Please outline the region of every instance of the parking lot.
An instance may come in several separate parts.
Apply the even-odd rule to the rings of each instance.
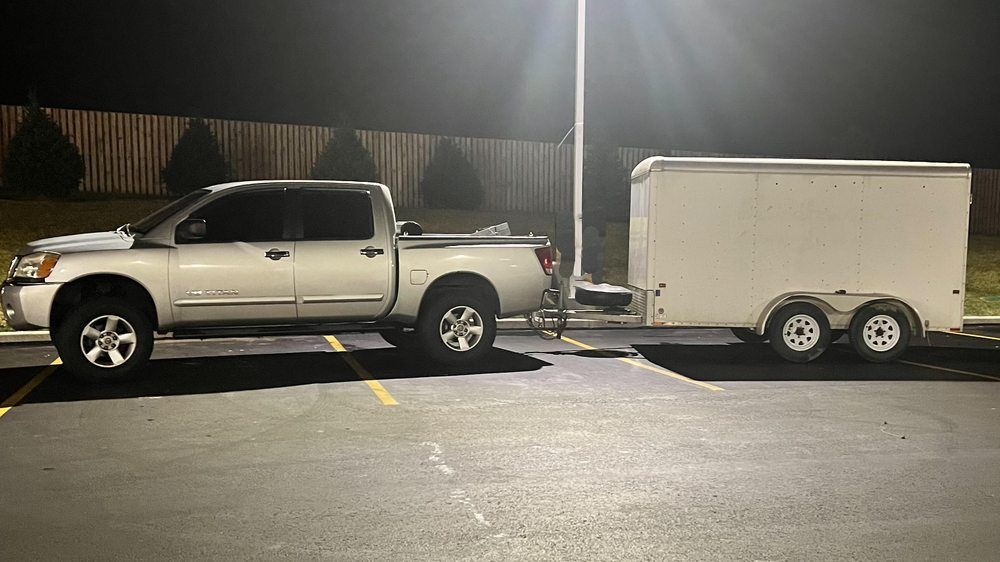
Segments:
[[[686,558],[796,559],[863,558],[996,558],[1000,543],[1000,332],[983,330],[975,336],[938,335],[932,348],[914,348],[895,364],[869,364],[856,357],[844,339],[811,365],[785,363],[765,345],[743,344],[723,330],[569,330],[563,340],[545,341],[528,332],[502,332],[494,351],[478,369],[448,370],[386,345],[377,334],[158,342],[148,375],[128,384],[99,388],[78,383],[61,373],[52,346],[20,344],[0,346],[0,476],[0,558],[210,558],[334,557],[363,559]]]

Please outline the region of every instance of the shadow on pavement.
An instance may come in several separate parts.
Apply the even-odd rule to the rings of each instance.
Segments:
[[[533,352],[535,354],[540,354],[561,356],[573,356],[587,358],[616,358],[635,357],[640,355],[634,351],[630,351],[625,348],[600,348],[598,349],[563,350],[555,351]]]
[[[634,345],[635,349],[648,361],[696,380],[709,381],[848,381],[934,380],[991,382],[987,379],[942,371],[897,362],[880,364],[868,362],[858,357],[848,345],[834,345],[817,360],[806,364],[791,363],[779,358],[767,344],[741,344],[691,345],[665,343],[656,345]],[[903,355],[903,360],[997,376],[997,366],[1000,354],[989,350],[914,348]]]
[[[151,361],[145,374],[139,379],[118,384],[94,385],[78,381],[61,370],[56,372],[25,399],[23,403],[35,403],[217,393],[356,381],[360,379],[338,352],[325,352],[166,359]],[[434,365],[425,360],[418,360],[393,348],[351,351],[355,359],[379,380],[534,371],[550,364],[531,357],[496,348],[482,361],[473,366],[463,368]]]

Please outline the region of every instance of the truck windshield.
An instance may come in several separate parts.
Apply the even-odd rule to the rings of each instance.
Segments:
[[[177,212],[212,192],[204,188],[192,192],[164,206],[146,217],[135,223],[131,224],[132,232],[145,233],[158,225],[164,220]]]

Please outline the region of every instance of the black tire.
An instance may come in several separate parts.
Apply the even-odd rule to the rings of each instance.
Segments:
[[[795,302],[787,305],[778,310],[770,319],[767,333],[772,347],[780,356],[789,361],[800,363],[812,361],[821,355],[830,344],[831,332],[829,321],[825,313],[815,305],[803,302]],[[786,327],[791,328],[786,332]]]
[[[438,292],[428,296],[428,302],[422,307],[418,321],[417,333],[422,351],[432,360],[441,364],[456,365],[468,364],[480,359],[490,352],[496,336],[496,320],[494,308],[481,294],[475,291],[458,289]],[[456,348],[463,346],[458,338],[454,342],[455,347],[445,343],[443,333],[447,333],[446,315],[457,308],[472,309],[474,315],[458,324],[458,331],[464,335],[468,349],[463,351]],[[479,334],[472,333],[477,326],[482,328]],[[447,330],[454,334],[457,330]]]
[[[733,335],[740,340],[746,343],[755,344],[765,343],[768,339],[767,335],[758,335],[753,329],[747,328],[731,328]]]
[[[908,347],[911,336],[911,325],[907,316],[898,306],[886,302],[863,306],[855,315],[851,322],[850,331],[850,340],[853,348],[865,359],[872,362],[887,362],[898,358]]]
[[[420,346],[420,342],[415,330],[405,330],[401,328],[397,328],[380,331],[381,338],[392,346],[410,351],[418,350]]]
[[[68,313],[54,334],[54,343],[64,365],[71,374],[89,382],[115,382],[134,377],[147,363],[153,348],[153,327],[148,315],[135,305],[122,300],[106,297],[101,297],[88,300]],[[84,331],[89,327],[93,328],[99,335],[96,339],[85,336]],[[95,360],[88,359],[86,352],[101,348],[95,355]],[[113,326],[109,326],[110,317],[117,318]],[[116,364],[120,357],[122,363]],[[112,354],[117,351],[117,357]]]

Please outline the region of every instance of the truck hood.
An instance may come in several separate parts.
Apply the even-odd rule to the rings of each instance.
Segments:
[[[131,248],[134,242],[134,238],[118,232],[111,231],[107,232],[96,232],[56,237],[37,240],[30,242],[19,251],[17,255],[24,255],[35,252],[44,251],[56,252],[60,254],[105,250],[123,250]]]

